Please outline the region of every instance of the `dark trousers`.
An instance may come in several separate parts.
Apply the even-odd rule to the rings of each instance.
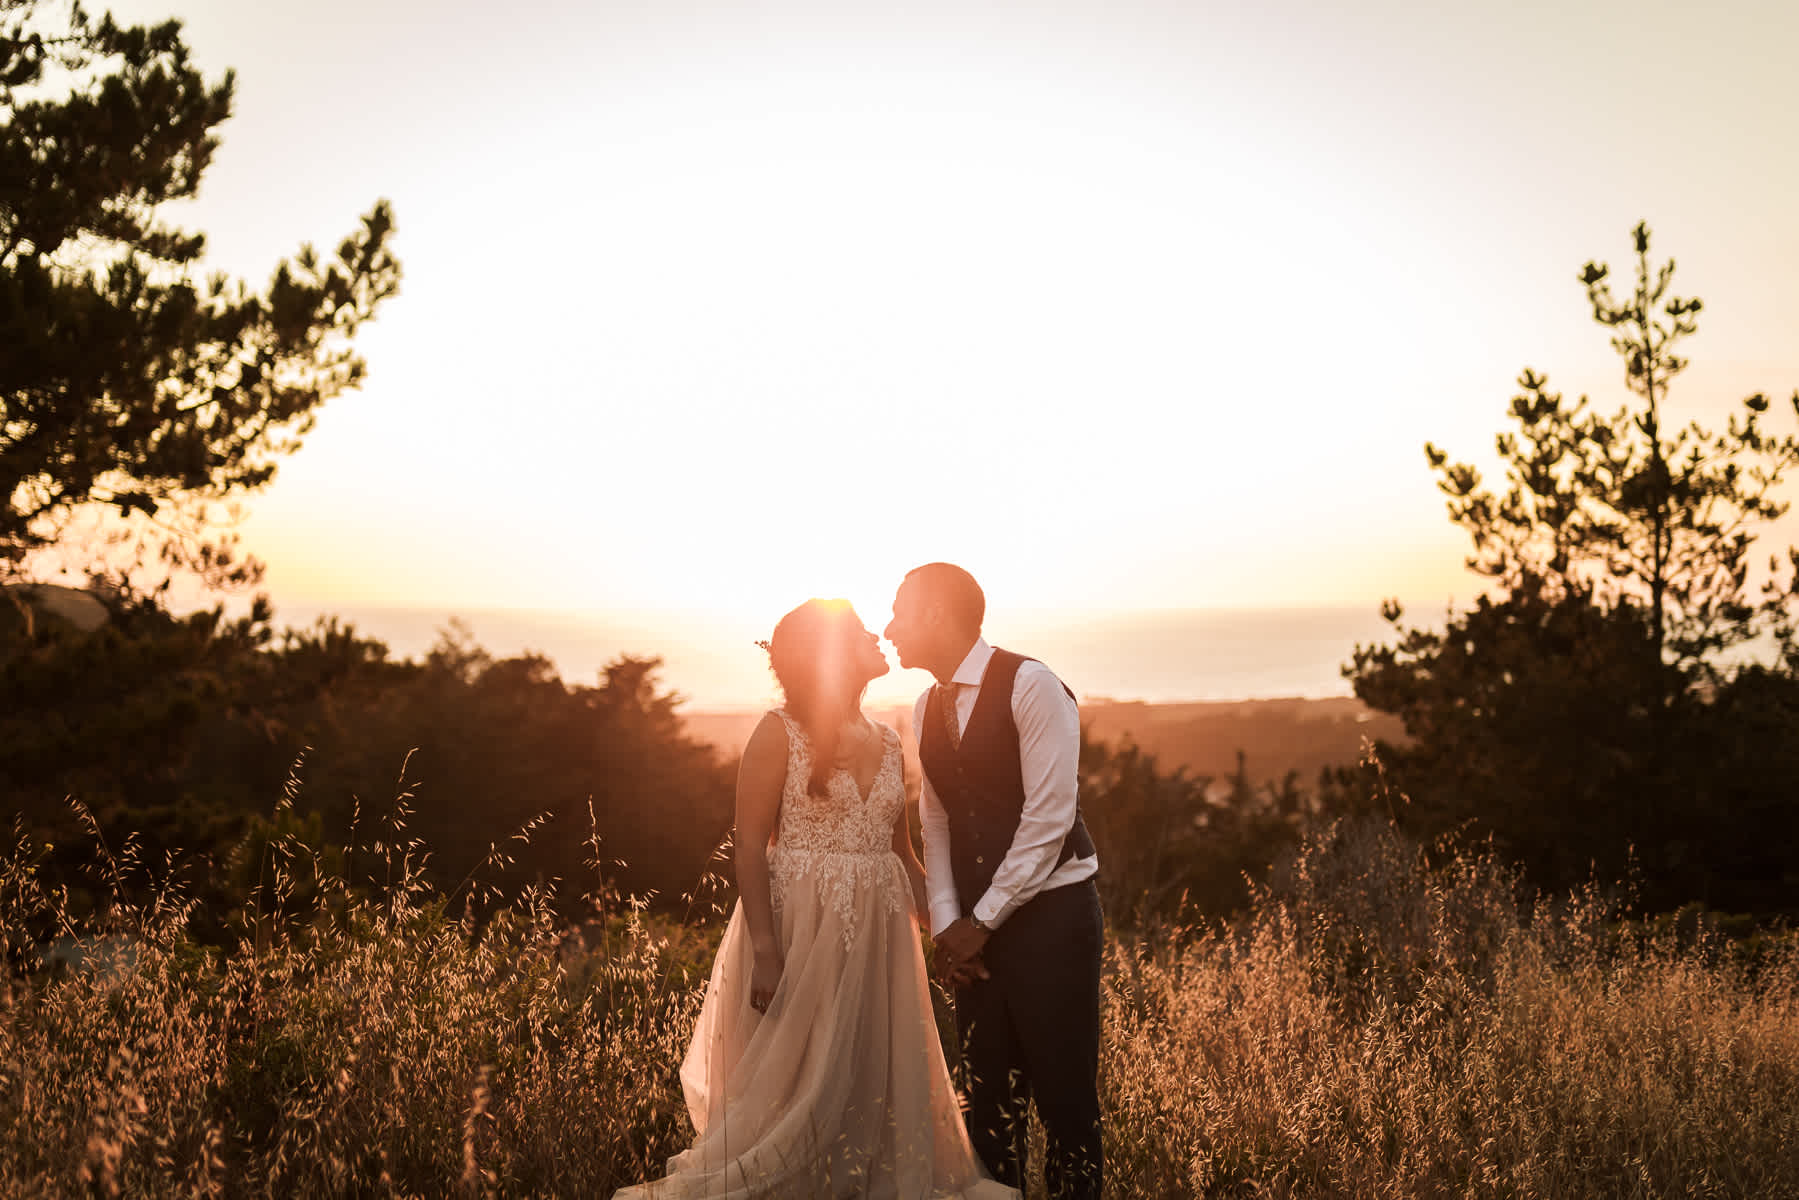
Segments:
[[[967,1122],[974,1148],[997,1180],[1022,1189],[1027,1142],[1027,1112],[1033,1099],[1046,1131],[1046,1184],[1054,1200],[1080,1200],[1101,1195],[1102,1145],[1097,1085],[1102,917],[1096,886],[1087,881],[1041,893],[1015,912],[988,940],[982,956],[992,977],[956,991],[955,1005],[968,1100]]]

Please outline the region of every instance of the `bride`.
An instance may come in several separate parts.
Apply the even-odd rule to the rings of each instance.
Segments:
[[[935,1027],[915,920],[926,912],[923,872],[914,854],[906,820],[904,762],[897,733],[862,716],[860,706],[867,684],[890,670],[876,640],[845,601],[813,599],[784,616],[765,645],[786,705],[763,716],[743,752],[736,793],[735,867],[740,896],[720,945],[680,1078],[697,1138],[687,1151],[671,1159],[665,1179],[617,1192],[615,1200],[713,1197],[880,1197],[897,1199],[1017,1200],[1018,1193],[989,1179],[970,1146]]]

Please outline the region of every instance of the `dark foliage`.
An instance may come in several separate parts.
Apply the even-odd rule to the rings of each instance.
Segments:
[[[1638,405],[1605,418],[1548,390],[1546,378],[1526,370],[1510,412],[1517,429],[1496,439],[1510,489],[1501,497],[1483,489],[1476,470],[1426,446],[1454,520],[1475,544],[1468,566],[1494,582],[1492,592],[1436,629],[1405,627],[1397,603],[1385,607],[1397,635],[1394,644],[1358,647],[1346,671],[1362,700],[1405,721],[1408,744],[1383,746],[1381,758],[1400,799],[1392,814],[1427,837],[1455,831],[1491,834],[1537,886],[1558,890],[1638,872],[1642,900],[1653,909],[1693,902],[1768,914],[1799,908],[1792,866],[1767,848],[1799,838],[1799,810],[1789,782],[1799,746],[1799,661],[1793,638],[1799,551],[1775,558],[1758,593],[1749,580],[1754,535],[1787,510],[1776,489],[1799,460],[1799,438],[1765,432],[1766,398],[1750,396],[1722,434],[1670,419],[1667,384],[1686,364],[1672,348],[1694,330],[1700,303],[1670,294],[1673,264],[1651,265],[1647,228],[1637,227],[1635,296],[1620,304],[1608,292],[1606,267],[1589,264],[1581,275],[1597,321],[1610,329]]]
[[[181,858],[189,891],[210,907],[228,904],[254,886],[261,864],[256,850],[278,832],[295,833],[318,850],[350,844],[406,806],[405,826],[427,859],[424,876],[448,893],[473,878],[485,889],[514,894],[525,884],[558,879],[571,897],[597,888],[596,861],[611,886],[672,901],[698,881],[732,818],[730,769],[681,730],[674,697],[657,687],[655,659],[620,658],[595,686],[566,684],[541,657],[493,659],[452,630],[423,661],[389,659],[385,646],[333,621],[275,636],[265,609],[233,622],[217,610],[177,619],[145,599],[119,603],[112,623],[89,635],[45,619],[28,636],[13,612],[0,629],[0,788],[31,826],[51,834],[58,880],[83,889],[91,857],[71,797],[91,812],[103,837],[115,846],[133,833],[148,864]],[[293,812],[276,812],[290,768],[303,780]]]
[[[71,512],[95,504],[158,519],[157,528],[184,534],[158,539],[164,559],[218,582],[244,582],[258,573],[203,523],[205,503],[269,482],[279,456],[297,447],[319,404],[360,381],[365,366],[351,346],[356,331],[397,288],[400,268],[388,247],[393,218],[385,201],[377,204],[327,263],[306,246],[259,290],[222,274],[196,280],[205,238],[161,223],[158,207],[195,194],[231,108],[233,78],[210,83],[190,61],[178,22],[129,28],[47,0],[8,0],[0,6],[0,372],[0,572],[57,538]]]
[[[1080,764],[1080,802],[1102,863],[1100,878],[1102,901],[1112,924],[1133,925],[1152,920],[1226,916],[1241,909],[1250,897],[1250,889],[1283,853],[1299,842],[1311,815],[1311,799],[1297,788],[1295,775],[1277,785],[1252,783],[1240,755],[1238,771],[1216,788],[1212,778],[1190,776],[1184,768],[1168,769],[1128,738],[1112,743],[1083,736]]]

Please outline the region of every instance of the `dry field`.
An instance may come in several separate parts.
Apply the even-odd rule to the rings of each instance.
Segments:
[[[1621,925],[1598,896],[1575,897],[1524,919],[1506,873],[1475,856],[1433,868],[1386,829],[1333,830],[1312,843],[1233,929],[1114,931],[1105,1014],[1103,1077],[1111,1196],[1359,1197],[1799,1196],[1799,958],[1790,939],[1766,939],[1751,952],[1693,929]],[[716,932],[716,906],[683,923],[599,895],[583,937],[571,937],[537,895],[507,905],[477,931],[461,917],[466,891],[447,899],[424,888],[406,866],[420,850],[392,832],[365,852],[395,871],[380,888],[352,889],[301,846],[278,844],[267,858],[268,891],[237,916],[242,941],[227,951],[194,944],[178,894],[74,918],[75,901],[40,888],[31,839],[21,832],[0,865],[0,931],[10,963],[0,1003],[0,1194],[11,1196],[599,1196],[658,1172],[688,1136],[675,1075]]]

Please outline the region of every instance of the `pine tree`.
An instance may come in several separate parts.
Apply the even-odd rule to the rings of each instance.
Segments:
[[[1730,896],[1743,905],[1764,905],[1786,867],[1753,843],[1787,845],[1799,828],[1785,773],[1768,767],[1799,760],[1799,550],[1775,556],[1759,588],[1750,576],[1755,538],[1788,510],[1779,486],[1799,463],[1799,437],[1768,433],[1768,398],[1750,395],[1722,432],[1674,418],[1668,386],[1687,364],[1676,348],[1695,331],[1702,303],[1672,293],[1674,264],[1651,262],[1649,229],[1633,230],[1636,267],[1633,293],[1622,303],[1610,292],[1608,267],[1589,262],[1580,274],[1595,320],[1610,330],[1634,402],[1607,416],[1550,390],[1546,376],[1527,369],[1509,409],[1514,428],[1496,437],[1507,486],[1502,496],[1484,486],[1476,469],[1428,443],[1424,449],[1455,522],[1472,537],[1468,567],[1491,582],[1489,593],[1437,629],[1406,626],[1397,602],[1383,608],[1397,635],[1392,645],[1358,646],[1346,671],[1364,702],[1403,718],[1410,743],[1382,748],[1388,772],[1412,804],[1396,815],[1424,834],[1466,829],[1493,834],[1538,883],[1557,888],[1581,884],[1594,869],[1611,882],[1639,863],[1647,897],[1660,905]]]
[[[393,214],[378,202],[326,263],[308,246],[278,265],[262,290],[218,272],[199,280],[205,238],[161,221],[159,207],[195,194],[232,108],[233,75],[209,82],[191,62],[178,22],[131,28],[51,0],[0,0],[0,575],[64,533],[71,515],[96,504],[162,521],[270,482],[280,455],[298,447],[320,404],[361,381],[365,364],[352,347],[355,333],[397,289],[400,267],[389,247]],[[164,557],[223,576],[245,574],[223,543],[174,537],[163,544]]]

